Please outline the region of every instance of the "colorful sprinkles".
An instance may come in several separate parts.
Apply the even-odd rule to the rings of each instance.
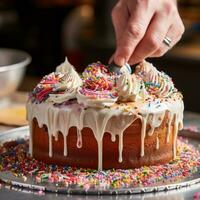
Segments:
[[[105,65],[100,62],[89,64],[81,75],[81,77],[83,84],[79,89],[79,93],[91,99],[95,99],[99,100],[106,99],[114,101],[118,98],[118,89],[116,84],[118,76],[123,73],[123,69],[120,73],[114,73],[109,71],[109,67]],[[155,97],[170,97],[174,93],[178,91],[174,86],[172,79],[168,75],[163,72],[159,72],[155,67],[151,66],[150,68],[150,72],[146,71],[145,64],[144,66],[138,66],[135,73],[141,80],[141,87],[139,93],[144,89],[150,96]],[[76,91],[72,90],[73,89],[68,86],[74,81],[69,74],[58,72],[54,72],[50,74],[43,77],[43,78],[30,94],[30,100],[34,103],[40,103],[44,102],[49,98],[51,94],[58,95],[74,92],[74,98],[76,98]],[[125,65],[126,72],[131,73],[131,69],[129,65]],[[124,84],[129,85],[129,81]]]
[[[115,74],[109,72],[108,66],[106,66],[100,63],[100,62],[96,62],[98,63],[95,63],[88,65],[82,74],[83,85],[79,91],[82,95],[84,95],[93,99],[114,99],[118,96],[115,88],[116,84],[116,80],[115,82],[116,76]]]
[[[109,72],[109,71],[108,67],[104,65],[99,62],[91,64],[84,70],[84,71],[82,74],[82,79],[85,87],[92,90],[97,90],[101,91],[106,90],[111,90],[113,87],[115,83],[115,75]]]
[[[163,96],[166,97],[170,96],[174,93],[178,91],[177,90],[174,86],[172,79],[166,73],[162,71],[161,72],[151,65],[145,64],[146,63],[142,64],[142,63],[136,67],[136,72],[144,81],[145,87],[149,94],[154,95],[157,97]]]
[[[71,88],[67,88],[67,83],[73,81],[71,76],[70,75],[58,72],[53,72],[48,75],[44,76],[40,82],[29,95],[29,99],[30,98],[32,102],[39,103],[44,102],[49,96],[49,94],[62,94],[67,91],[70,92]]]
[[[177,158],[164,165],[152,166],[147,167],[147,166],[135,169],[124,170],[120,169],[115,169],[99,171],[90,169],[77,168],[68,166],[61,167],[56,165],[48,165],[42,162],[40,162],[30,157],[28,153],[28,141],[11,142],[6,144],[0,148],[1,157],[0,158],[0,171],[7,171],[12,172],[14,176],[23,178],[21,179],[26,182],[27,178],[30,177],[34,178],[36,183],[51,183],[56,185],[54,186],[71,187],[77,186],[86,190],[92,188],[100,189],[123,188],[143,186],[150,186],[162,182],[168,182],[176,180],[180,180],[198,171],[198,167],[200,167],[200,154],[193,146],[188,144],[186,140],[180,139],[178,141],[178,147]]]

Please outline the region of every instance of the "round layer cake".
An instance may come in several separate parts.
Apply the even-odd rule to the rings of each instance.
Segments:
[[[183,105],[182,96],[175,87],[170,77],[163,72],[159,72],[155,67],[145,61],[138,65],[133,73],[128,65],[123,66],[118,73],[114,73],[110,72],[108,67],[100,63],[94,63],[88,66],[80,77],[73,67],[67,60],[64,63],[57,67],[56,71],[44,77],[32,92],[29,100],[27,104],[27,115],[30,126],[30,152],[33,157],[44,162],[49,163],[102,170],[103,169],[119,168],[124,169],[140,167],[146,165],[156,165],[165,163],[176,157],[176,146],[178,130],[182,128],[183,114]]]

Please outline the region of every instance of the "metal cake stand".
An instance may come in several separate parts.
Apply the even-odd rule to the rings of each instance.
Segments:
[[[38,184],[34,182],[33,178],[27,177],[29,178],[25,181],[12,175],[12,173],[4,172],[0,172],[0,179],[4,182],[10,185],[1,184],[0,193],[0,199],[6,199],[4,198],[13,199],[55,199],[55,197],[62,200],[67,198],[72,199],[98,199],[96,198],[105,199],[169,199],[192,199],[194,195],[199,195],[200,199],[200,175],[199,171],[192,175],[178,181],[162,183],[144,187],[128,188],[97,190],[99,189],[92,189],[86,190],[79,188],[59,188],[55,187],[48,183],[44,183]],[[24,139],[28,139],[29,135],[29,130],[27,126],[8,131],[0,135],[0,144],[10,141]],[[194,146],[198,146],[200,142],[200,133],[192,132],[184,130],[179,135],[187,138],[188,142]],[[41,193],[41,191],[45,191],[45,193]]]

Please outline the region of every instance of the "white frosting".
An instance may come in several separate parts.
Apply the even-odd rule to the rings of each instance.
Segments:
[[[60,72],[64,74],[66,73],[71,75],[72,79],[74,80],[73,84],[73,88],[76,88],[80,86],[81,84],[82,86],[82,81],[80,77],[74,68],[74,66],[70,64],[67,58],[68,57],[66,57],[64,62],[61,64],[56,68],[56,72]]]
[[[107,106],[108,107],[112,106],[117,100],[119,98],[115,97],[117,98],[107,98],[109,97],[101,98],[95,98],[95,99],[89,96],[88,96],[81,94],[80,90],[78,90],[76,97],[79,104],[83,104],[86,107],[103,108]],[[108,95],[111,94],[111,92],[109,91],[106,92],[109,94],[105,96],[110,96]],[[96,93],[102,93],[102,91],[96,91]],[[105,95],[106,91],[103,91],[104,95]]]
[[[67,101],[76,97],[77,89],[79,87],[82,85],[82,81],[80,77],[74,68],[68,61],[67,56],[65,59],[65,62],[60,65],[56,68],[56,72],[64,74],[63,78],[61,79],[63,80],[62,83],[55,84],[55,87],[54,92],[60,90],[65,91],[61,94],[49,94],[49,96],[47,100],[47,102],[57,103],[61,103],[65,101]]]
[[[125,73],[131,74],[132,72],[132,70],[129,64],[128,63],[124,63],[126,64],[120,68],[120,73],[124,74]]]
[[[171,96],[174,91],[176,90],[173,83],[171,79],[168,75],[163,72],[159,72],[152,64],[147,62],[148,61],[143,61],[143,62],[139,64],[136,68],[136,72],[135,73],[141,77],[145,83],[147,85],[149,84],[149,87],[147,86],[147,89],[149,93],[155,95],[158,97],[166,97]]]
[[[147,135],[151,136],[154,132],[155,128],[157,128],[161,125],[166,114],[166,113],[170,114],[168,116],[168,122],[166,142],[167,142],[168,144],[170,135],[171,130],[170,130],[172,121],[174,120],[174,124],[173,135],[174,139],[173,140],[173,147],[174,159],[176,156],[176,146],[178,130],[182,129],[183,127],[183,115],[184,105],[182,99],[179,99],[173,100],[173,97],[165,101],[161,102],[159,98],[155,101],[150,101],[145,103],[141,106],[140,111],[143,117],[142,122],[143,120],[143,124],[145,124],[142,128],[141,137],[141,144],[142,142],[141,149],[141,156],[144,156],[144,141],[146,134],[146,124],[148,124],[149,124],[151,128]],[[157,150],[159,147],[159,139],[157,135]],[[176,96],[176,93],[173,95]]]
[[[144,145],[146,134],[152,135],[154,133],[154,129],[160,126],[165,116],[170,114],[168,121],[168,131],[166,137],[166,142],[169,142],[172,120],[174,122],[173,137],[174,143],[173,147],[174,157],[176,156],[176,141],[178,130],[182,128],[183,112],[184,107],[183,104],[182,99],[175,95],[174,98],[159,103],[152,100],[138,103],[139,102],[131,103],[128,107],[125,103],[115,107],[98,109],[99,108],[90,108],[84,109],[81,105],[76,103],[59,107],[46,103],[37,104],[28,102],[27,107],[27,116],[30,124],[31,134],[32,134],[32,122],[34,118],[36,118],[40,127],[46,125],[48,129],[49,139],[49,156],[51,157],[53,153],[52,144],[52,136],[56,139],[59,131],[64,135],[64,150],[63,155],[67,156],[67,137],[69,128],[75,126],[77,129],[77,148],[81,148],[82,142],[81,130],[85,127],[91,128],[98,145],[98,168],[99,170],[103,169],[103,162],[102,158],[103,146],[102,142],[105,131],[111,134],[111,139],[114,143],[117,134],[119,137],[119,156],[118,161],[123,163],[123,136],[124,130],[128,127],[137,119],[141,119],[142,124],[141,135],[141,156],[144,156],[145,152]],[[32,155],[32,135],[30,137],[30,152]],[[147,134],[146,131],[147,125],[151,125],[151,129]],[[157,135],[157,140],[156,149],[159,149],[159,139]],[[139,115],[135,109],[136,105],[140,113]]]
[[[69,100],[72,99],[74,99],[76,96],[76,91],[74,90],[68,90],[68,91],[62,94],[49,94],[49,96],[47,100],[46,101],[46,102],[57,103],[59,104]]]
[[[144,100],[148,95],[143,82],[138,76],[134,74],[125,73],[121,75],[120,76],[117,80],[117,87],[119,98],[120,101],[124,101],[129,102],[127,101],[135,102],[140,100]]]
[[[106,66],[101,64],[102,63],[98,62],[90,65],[86,68],[82,74],[83,84],[83,86],[78,89],[77,96],[78,103],[82,104],[86,107],[91,107],[102,108],[106,106],[111,106],[117,101],[118,97],[116,93],[115,84],[115,74],[111,74]],[[123,70],[127,72],[130,70],[127,66],[123,66]]]

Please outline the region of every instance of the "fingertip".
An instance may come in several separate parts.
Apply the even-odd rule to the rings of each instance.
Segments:
[[[114,58],[114,63],[119,66],[123,66],[126,62],[125,58],[121,56],[115,55]]]
[[[129,57],[133,54],[132,53],[134,50],[133,45],[132,47],[131,43],[123,42],[121,42],[119,46],[117,48],[114,56],[114,60],[115,64],[120,65],[118,66],[122,66],[131,58]]]

